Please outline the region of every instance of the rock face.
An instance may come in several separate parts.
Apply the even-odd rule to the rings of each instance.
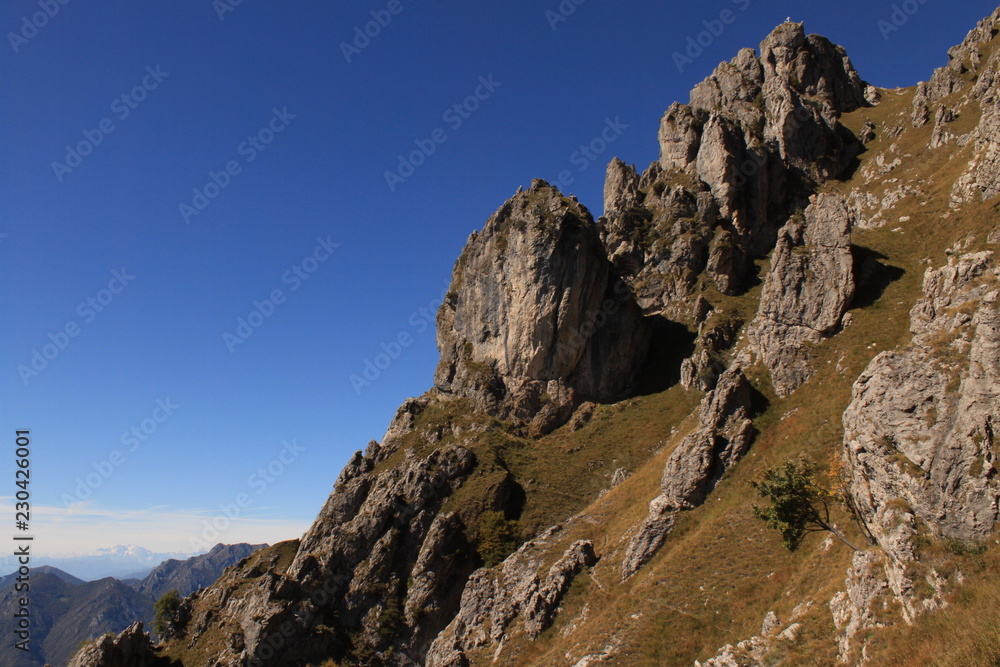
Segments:
[[[576,407],[586,401],[604,401],[621,397],[635,378],[650,342],[648,329],[626,283],[621,280],[607,258],[595,224],[586,208],[538,179],[529,190],[513,197],[488,221],[483,231],[471,237],[455,268],[451,289],[438,315],[438,345],[442,355],[435,379],[436,387],[446,393],[470,398],[478,409],[503,418],[531,424],[535,433],[543,434],[566,422]]]
[[[724,473],[745,455],[755,435],[751,417],[753,398],[753,389],[739,367],[734,365],[719,378],[717,387],[704,398],[699,409],[699,423],[697,428],[685,437],[668,459],[660,484],[661,493],[650,504],[648,516],[629,543],[622,565],[622,578],[627,579],[653,557],[673,528],[678,513],[702,504],[708,494]]]
[[[848,592],[835,604],[844,632],[841,651],[848,652],[853,634],[869,625],[870,605],[856,602],[874,597],[857,589],[873,589],[872,577],[880,576],[890,594],[898,601],[907,619],[941,604],[936,594],[925,598],[914,592],[914,575],[906,566],[915,560],[913,538],[922,530],[929,530],[934,537],[973,541],[985,539],[998,524],[1000,495],[1000,447],[996,438],[1000,424],[1000,276],[991,253],[981,252],[954,258],[946,266],[926,271],[923,286],[924,296],[911,311],[912,345],[901,350],[885,352],[875,357],[854,385],[852,401],[844,414],[844,444],[851,496],[860,516],[886,555],[873,563],[855,563],[855,570],[869,573],[848,578]],[[932,570],[921,575],[935,592],[941,589],[941,578]],[[870,573],[877,564],[883,572]]]
[[[143,623],[136,622],[116,637],[108,635],[85,647],[68,663],[68,667],[167,667],[170,662],[156,657],[148,634],[143,632]]]
[[[787,396],[811,376],[810,355],[805,344],[820,342],[838,331],[855,292],[854,261],[851,250],[851,231],[853,219],[843,198],[825,194],[814,197],[800,219],[793,218],[781,229],[761,295],[758,313],[747,331],[750,348],[763,362],[770,372],[774,389],[779,396]]]
[[[681,368],[681,384],[688,388],[697,388],[703,391],[709,391],[714,388],[720,374],[725,371],[726,365],[722,354],[733,347],[737,341],[737,335],[744,323],[741,319],[713,311],[705,316],[699,323],[698,335],[695,342],[695,353],[683,362]]]
[[[844,415],[845,443],[852,474],[852,491],[862,515],[877,536],[883,533],[886,515],[902,511],[892,500],[905,499],[908,512],[937,527],[942,535],[966,540],[983,539],[997,523],[1000,483],[995,478],[999,465],[994,439],[1000,425],[1000,317],[997,274],[991,254],[984,252],[963,256],[938,270],[928,270],[924,280],[925,297],[911,310],[912,347],[878,355],[854,385],[852,401]]]
[[[930,146],[936,148],[946,145],[954,136],[946,127],[959,113],[981,113],[980,121],[974,131],[958,140],[961,145],[973,144],[973,155],[964,174],[956,182],[953,192],[953,204],[957,205],[977,199],[986,200],[1000,195],[1000,78],[1000,52],[993,51],[990,55],[984,48],[1000,29],[1000,7],[993,14],[979,22],[962,43],[948,50],[948,64],[936,70],[928,82],[919,84],[914,98],[912,119],[914,126],[919,127],[934,119],[934,129]],[[956,96],[945,106],[941,101],[952,95]]]
[[[482,569],[473,574],[462,596],[461,606],[455,618],[434,642],[427,656],[427,667],[466,667],[471,664],[470,655],[475,651],[481,651],[488,655],[518,632],[533,640],[550,625],[558,605],[574,579],[583,568],[597,564],[598,558],[590,541],[578,541],[572,544],[544,575],[540,572],[543,550],[561,528],[556,526],[534,540],[527,543],[494,570]]]
[[[842,48],[817,35],[806,35],[800,23],[784,23],[761,43],[759,58],[752,49],[744,49],[731,61],[721,65],[691,92],[690,105],[673,104],[662,118],[659,136],[661,159],[641,175],[616,159],[608,167],[605,190],[604,242],[615,265],[634,287],[640,303],[647,311],[661,310],[676,317],[678,302],[692,295],[698,275],[704,270],[722,294],[737,294],[747,285],[750,258],[767,253],[775,242],[777,230],[798,202],[806,199],[820,183],[843,174],[860,150],[862,143],[839,123],[840,114],[877,102],[877,92],[861,80]]]
[[[301,540],[261,550],[228,571],[216,584],[185,599],[180,610],[184,621],[178,641],[187,646],[200,646],[218,636],[226,637],[225,645],[217,648],[213,664],[286,666],[322,662],[331,656],[351,654],[362,660],[393,664],[419,664],[433,637],[454,617],[465,581],[476,565],[476,554],[468,542],[464,524],[457,515],[441,512],[442,505],[476,467],[475,454],[458,444],[440,442],[457,434],[421,430],[418,423],[424,410],[441,408],[447,401],[432,395],[408,401],[400,408],[381,443],[372,442],[364,453],[358,452],[340,474],[333,492],[310,529]]]

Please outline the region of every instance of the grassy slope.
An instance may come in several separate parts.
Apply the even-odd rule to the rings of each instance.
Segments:
[[[685,515],[659,555],[626,584],[618,583],[617,571],[630,529],[643,520],[647,501],[654,497],[664,461],[683,433],[684,428],[637,474],[585,510],[589,520],[576,523],[564,537],[564,544],[579,538],[593,539],[603,560],[575,583],[554,626],[533,644],[516,640],[508,651],[510,665],[570,664],[611,644],[619,647],[603,665],[689,665],[714,655],[719,647],[757,635],[766,612],[773,610],[785,621],[796,604],[811,602],[798,643],[782,650],[794,665],[830,665],[836,662],[835,630],[827,602],[842,587],[851,551],[820,536],[810,537],[799,552],[791,554],[752,517],[750,480],[764,468],[803,452],[822,462],[841,456],[842,438],[841,416],[850,400],[852,383],[877,353],[909,343],[909,310],[920,295],[924,269],[947,262],[946,249],[971,233],[975,236],[968,250],[985,247],[985,235],[997,225],[997,202],[974,203],[957,212],[948,208],[952,184],[966,165],[970,149],[951,144],[932,151],[927,148],[932,125],[914,131],[909,122],[913,90],[885,91],[885,101],[876,108],[858,110],[843,121],[857,132],[868,118],[879,126],[879,135],[862,157],[862,167],[882,152],[891,163],[893,143],[904,164],[887,177],[918,185],[922,193],[904,200],[892,211],[889,224],[877,230],[855,229],[854,244],[878,253],[881,263],[891,268],[894,280],[867,297],[864,306],[853,310],[854,321],[843,333],[815,349],[817,376],[788,398],[776,399],[763,372],[752,372],[756,383],[772,403],[756,423],[761,432],[750,455],[722,482],[706,505]],[[872,646],[873,665],[1000,665],[1000,635],[993,613],[982,614],[982,608],[998,609],[1000,586],[992,576],[1000,558],[994,549],[984,556],[944,554],[929,548],[925,557],[945,566],[960,567],[969,581],[954,595],[949,612],[926,616],[913,627],[902,625],[875,637]],[[865,183],[860,167],[851,179],[826,188],[837,193],[867,187],[880,196],[885,186]],[[967,113],[949,128],[959,134],[972,130],[979,118]],[[886,136],[884,128],[899,124],[906,132],[897,138]],[[846,516],[838,522],[860,541]],[[747,303],[732,303],[726,308],[747,311]],[[942,632],[955,640],[941,642]]]

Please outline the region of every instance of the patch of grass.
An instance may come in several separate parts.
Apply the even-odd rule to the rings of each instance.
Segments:
[[[958,567],[966,580],[946,596],[947,607],[942,611],[923,614],[911,625],[898,623],[873,635],[868,647],[869,665],[904,665],[916,667],[994,667],[1000,663],[1000,625],[996,621],[996,610],[1000,609],[1000,582],[995,575],[1000,567],[1000,556],[997,549],[986,549],[986,544],[996,544],[997,540],[995,535],[985,544],[969,544],[950,540],[943,543],[944,551],[959,559]]]

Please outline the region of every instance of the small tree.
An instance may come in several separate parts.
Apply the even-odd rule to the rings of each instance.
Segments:
[[[161,639],[166,640],[175,636],[178,630],[179,612],[181,599],[177,590],[172,590],[164,595],[155,603],[154,608],[155,615],[154,620],[154,628],[157,634]]]
[[[854,544],[832,525],[830,518],[831,506],[841,502],[841,498],[816,482],[816,471],[814,465],[808,458],[803,457],[796,461],[789,460],[779,467],[766,470],[751,484],[761,497],[771,501],[766,507],[753,506],[754,515],[781,534],[785,546],[791,551],[797,550],[808,533],[828,531],[853,550],[860,551],[859,547]]]

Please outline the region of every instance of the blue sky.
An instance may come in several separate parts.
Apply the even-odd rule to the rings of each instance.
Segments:
[[[13,450],[14,429],[31,429],[33,527],[40,555],[82,552],[129,542],[159,551],[192,552],[192,540],[271,542],[298,536],[310,524],[349,455],[383,433],[397,405],[429,388],[437,356],[429,321],[465,240],[519,186],[569,173],[565,186],[599,216],[605,164],[615,155],[642,168],[657,158],[656,130],[662,111],[741,47],[754,46],[788,15],[845,46],[863,77],[882,87],[913,85],[946,61],[945,51],[996,6],[990,2],[864,2],[812,3],[748,0],[689,3],[622,0],[480,3],[410,0],[339,3],[192,0],[157,3],[10,0],[0,11],[5,41],[0,50],[3,89],[0,200],[0,244],[5,320],[0,358],[4,436]],[[1,511],[13,521],[14,469],[7,455],[0,469]],[[610,124],[620,128],[601,155],[578,153]],[[352,382],[368,361],[386,366],[366,387]],[[704,43],[681,68],[673,54],[687,50],[690,39]],[[401,336],[406,343],[390,363],[376,357]]]

